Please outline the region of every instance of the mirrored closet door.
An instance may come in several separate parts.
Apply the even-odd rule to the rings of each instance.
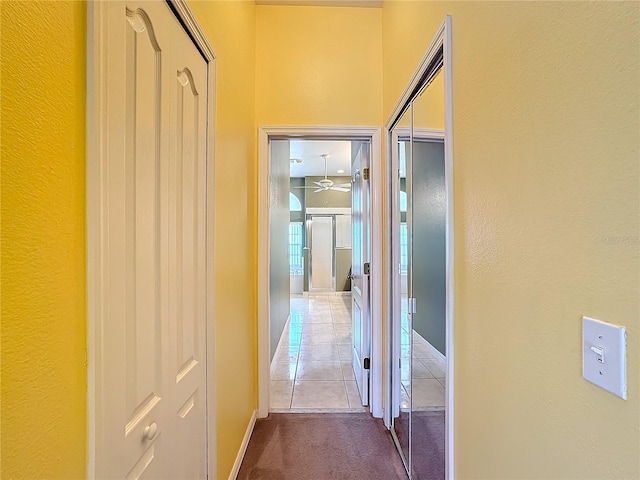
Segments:
[[[392,399],[393,405],[392,434],[411,480],[445,479],[447,415],[446,409],[447,347],[447,262],[448,220],[447,173],[445,157],[445,89],[443,65],[444,48],[434,51],[418,82],[400,107],[389,133],[393,198],[391,208],[394,269],[392,303],[392,348],[394,352],[392,370]]]
[[[410,315],[411,357],[410,369],[411,397],[411,479],[416,480],[444,478],[445,458],[446,315],[446,247],[445,229],[446,219],[446,200],[444,162],[444,143],[442,137],[442,85],[440,72],[412,103],[413,123],[411,142],[411,157],[407,167],[406,185],[408,199],[407,234],[409,241],[408,275],[410,279],[410,295],[412,306]]]

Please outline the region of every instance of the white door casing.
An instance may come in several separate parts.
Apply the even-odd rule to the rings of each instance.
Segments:
[[[365,264],[370,263],[370,236],[369,217],[370,213],[368,169],[369,169],[369,144],[363,142],[360,147],[352,163],[352,278],[351,286],[352,300],[352,323],[353,367],[361,399],[363,405],[369,405],[369,373],[370,365],[365,365],[365,361],[370,364],[370,335],[369,272],[365,270]]]
[[[269,183],[270,169],[269,150],[270,138],[294,137],[315,138],[342,138],[346,140],[363,139],[371,139],[371,238],[372,258],[379,259],[383,257],[382,233],[383,227],[382,202],[382,165],[380,127],[328,126],[260,126],[259,131],[258,154],[258,319],[258,417],[263,418],[268,415],[269,407],[270,361],[269,334],[269,259],[270,255],[269,234]],[[385,415],[384,406],[387,390],[385,383],[388,379],[387,368],[389,352],[384,347],[382,300],[384,295],[382,265],[380,261],[378,270],[372,270],[371,281],[371,378],[370,411],[375,418],[385,418],[385,425],[390,426],[390,415]]]
[[[207,136],[211,107],[207,97],[211,87],[209,66],[166,2],[127,2],[97,2],[91,7],[89,48],[96,54],[94,71],[89,70],[88,88],[94,82],[88,118],[96,123],[89,127],[88,189],[97,187],[88,197],[89,370],[89,457],[88,474],[90,478],[205,478],[207,474],[207,340],[213,332],[207,330],[207,320],[211,315],[211,291],[207,273],[211,258],[211,180],[206,169],[213,150]]]

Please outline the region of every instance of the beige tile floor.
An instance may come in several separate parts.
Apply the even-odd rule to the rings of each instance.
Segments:
[[[366,410],[362,405],[351,362],[351,297],[346,295],[324,294],[314,294],[307,296],[291,295],[291,318],[283,334],[280,348],[273,360],[271,373],[270,407],[272,411],[341,410]],[[403,309],[401,327],[402,365],[412,365],[411,374],[408,369],[402,369],[401,409],[409,409],[410,398],[413,410],[430,410],[444,408],[446,374],[440,361],[415,335],[411,338],[406,314]]]
[[[401,382],[402,386],[401,395],[401,410],[432,410],[443,409],[445,405],[446,372],[442,364],[442,360],[437,358],[431,350],[425,346],[423,342],[415,332],[410,337],[408,318],[403,307],[401,321],[401,365],[411,365],[411,369],[403,368],[401,372]]]
[[[291,318],[283,334],[280,348],[273,360],[271,373],[270,407],[272,411],[343,410],[351,410],[364,411],[355,379],[351,362],[351,295],[312,294],[308,296],[291,295]]]

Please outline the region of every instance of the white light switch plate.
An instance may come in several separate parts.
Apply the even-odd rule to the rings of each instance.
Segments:
[[[587,317],[583,317],[583,378],[624,399],[627,399],[626,370],[626,332],[624,327],[607,323]]]

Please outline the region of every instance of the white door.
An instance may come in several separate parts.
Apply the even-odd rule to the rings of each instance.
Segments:
[[[369,143],[362,143],[352,162],[352,283],[352,328],[353,350],[353,367],[363,406],[369,404],[369,362],[370,340],[369,275],[364,268],[370,261],[369,186],[368,176],[369,168]]]
[[[334,283],[334,220],[333,216],[311,216],[311,232],[310,273],[310,291],[331,291],[335,290]]]
[[[101,3],[105,17],[107,85],[102,86],[107,126],[102,148],[106,151],[102,174],[101,213],[103,289],[101,293],[101,350],[97,353],[96,406],[96,477],[101,478],[170,478],[197,479],[206,477],[206,392],[205,253],[207,64],[165,2],[126,2]]]

